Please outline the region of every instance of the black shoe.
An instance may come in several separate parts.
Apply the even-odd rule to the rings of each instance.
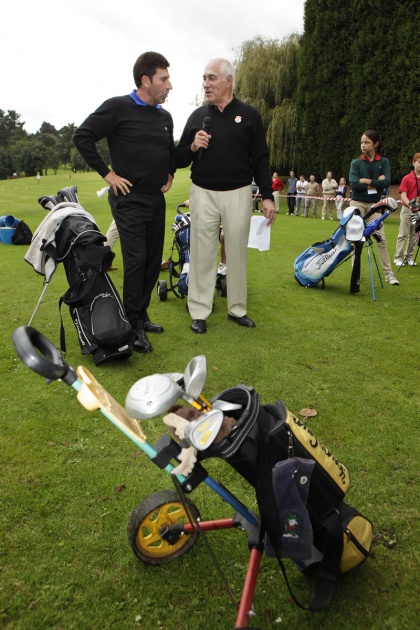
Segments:
[[[229,319],[237,323],[238,325],[246,327],[255,327],[255,322],[245,315],[241,317],[236,317],[232,315],[228,314],[228,319]]]
[[[164,328],[161,325],[155,324],[149,321],[145,321],[143,326],[145,331],[147,332],[154,333],[160,333],[164,332]]]
[[[190,327],[193,332],[197,334],[202,334],[206,333],[207,329],[207,326],[205,320],[197,319],[192,321],[192,323]]]
[[[145,353],[149,353],[153,350],[152,346],[148,340],[145,331],[142,329],[134,329],[133,336],[133,349],[138,352]]]

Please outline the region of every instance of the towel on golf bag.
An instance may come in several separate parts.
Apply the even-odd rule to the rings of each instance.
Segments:
[[[282,528],[278,542],[281,552],[281,557],[287,557],[297,560],[305,560],[311,556],[313,540],[313,531],[308,511],[306,507],[312,473],[316,461],[302,458],[294,457],[278,462],[274,467],[272,471],[274,493],[279,516],[279,522]],[[264,544],[266,555],[272,557],[276,557],[276,552],[270,542],[270,538],[266,535]]]
[[[219,394],[216,399],[242,404],[242,409],[228,413],[237,417],[237,423],[227,438],[198,454],[199,460],[209,457],[222,457],[255,488],[262,524],[286,578],[286,582],[293,598],[300,607],[315,611],[324,609],[331,601],[340,572],[354,568],[369,555],[372,533],[371,522],[343,501],[350,487],[350,480],[347,468],[325,447],[317,439],[309,428],[289,411],[281,400],[275,404],[260,406],[258,394],[251,388],[239,385]],[[314,572],[318,577],[316,593],[310,607],[302,606],[290,589],[281,559],[282,555],[281,541],[283,530],[283,525],[277,504],[273,482],[273,470],[278,463],[299,457],[314,462],[307,496],[305,491],[307,509],[313,533],[313,544],[305,548],[311,555],[305,559],[295,557],[298,565],[302,570]],[[299,502],[295,493],[291,505]],[[305,530],[304,537],[310,537],[309,530]]]

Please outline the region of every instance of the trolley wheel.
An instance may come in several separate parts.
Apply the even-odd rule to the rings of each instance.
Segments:
[[[134,553],[144,564],[153,565],[164,564],[176,559],[188,551],[194,544],[198,536],[198,532],[188,535],[183,535],[172,546],[160,537],[159,532],[164,525],[183,524],[189,522],[189,517],[176,491],[167,490],[154,493],[150,495],[138,504],[136,508],[131,512],[127,530],[130,545]],[[186,497],[186,503],[193,519],[200,519],[200,514],[195,504]]]
[[[157,291],[158,299],[161,301],[166,301],[167,299],[168,291],[167,286],[167,282],[164,280],[159,280],[157,284]]]
[[[217,276],[216,283],[216,289],[220,297],[226,297],[227,295],[227,285],[226,276]]]

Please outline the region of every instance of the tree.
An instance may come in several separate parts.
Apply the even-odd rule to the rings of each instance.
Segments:
[[[19,114],[13,110],[9,110],[6,112],[0,109],[0,146],[6,147],[13,141],[27,137],[27,133],[22,129],[25,123],[20,121],[20,114]]]
[[[58,133],[60,141],[60,159],[61,163],[65,165],[70,164],[71,160],[71,152],[73,148],[73,142],[72,138],[74,133],[76,129],[76,125],[74,123],[70,123],[60,129]]]
[[[43,134],[47,134],[51,135],[56,136],[58,137],[59,133],[53,125],[49,123],[44,121],[41,125],[41,126],[38,133]]]
[[[294,162],[295,156],[296,117],[295,94],[297,86],[297,73],[300,43],[300,36],[293,34],[281,41],[257,37],[244,43],[241,48],[238,60],[236,62],[236,81],[235,94],[243,101],[253,105],[261,114],[270,150],[270,160],[275,169],[288,170]]]
[[[33,176],[38,173],[43,174],[44,170],[47,166],[48,162],[48,155],[49,149],[39,140],[28,140],[22,144],[20,156],[20,170],[24,171],[26,176]]]
[[[85,161],[81,155],[75,147],[72,147],[70,154],[70,159],[71,167],[74,172],[79,171],[85,172],[89,170],[89,168]]]
[[[6,147],[0,146],[0,180],[6,179],[12,172],[11,167],[10,154]]]

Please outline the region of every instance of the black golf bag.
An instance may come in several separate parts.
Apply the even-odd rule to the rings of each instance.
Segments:
[[[270,555],[277,557],[284,574],[285,570],[281,558],[292,558],[301,570],[318,577],[316,592],[310,607],[303,607],[291,591],[291,595],[299,606],[315,611],[324,609],[331,601],[339,575],[352,569],[368,558],[372,539],[372,524],[344,499],[350,487],[350,478],[347,468],[326,448],[319,442],[310,429],[290,412],[282,401],[262,406],[254,389],[239,385],[219,394],[212,402],[218,400],[241,405],[239,410],[224,412],[236,418],[236,424],[228,437],[198,453],[198,458],[219,457],[224,459],[255,488],[258,505],[266,538],[265,549],[271,549]],[[279,487],[276,483],[276,472],[283,464],[290,464],[288,476],[281,478],[283,497],[278,499]],[[303,486],[306,485],[306,494],[303,499]]]
[[[82,355],[91,354],[96,365],[107,361],[126,358],[131,355],[131,340],[132,328],[126,316],[124,308],[118,293],[106,271],[115,256],[109,247],[104,245],[106,239],[92,219],[78,203],[77,188],[73,186],[59,191],[57,196],[43,196],[38,201],[49,212],[51,221],[62,212],[63,219],[57,223],[53,238],[43,244],[46,255],[54,258],[54,264],[63,263],[69,287],[59,301],[60,311],[63,302],[69,306],[70,314],[77,332]],[[62,352],[66,351],[64,325],[61,317],[60,339]]]

